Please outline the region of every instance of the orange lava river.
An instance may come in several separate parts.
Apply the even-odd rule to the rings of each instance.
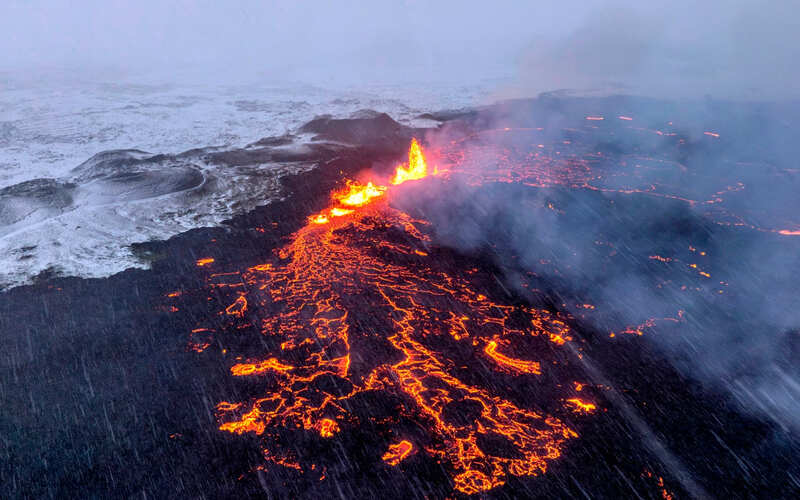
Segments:
[[[383,467],[399,466],[409,457],[423,452],[443,465],[451,475],[455,490],[471,495],[503,485],[508,476],[533,476],[545,472],[549,462],[559,457],[566,442],[578,435],[559,418],[516,405],[487,388],[459,377],[454,362],[442,353],[442,346],[468,353],[474,360],[505,376],[528,378],[532,384],[546,368],[536,359],[518,359],[514,346],[520,339],[533,337],[557,350],[571,339],[569,327],[557,314],[525,306],[496,303],[472,288],[468,269],[457,277],[427,265],[430,239],[425,222],[389,206],[393,185],[415,181],[431,175],[419,144],[412,142],[408,164],[399,166],[389,185],[350,183],[345,191],[334,193],[330,208],[310,217],[307,225],[295,233],[272,261],[251,268],[242,274],[241,296],[225,310],[232,322],[252,312],[261,335],[272,340],[261,356],[239,359],[229,367],[232,377],[248,377],[265,387],[262,396],[249,400],[217,403],[220,431],[263,436],[284,428],[304,429],[326,440],[359,422],[348,409],[351,398],[373,391],[387,392],[403,401],[402,414],[423,426],[429,435],[424,443],[397,431],[383,454]],[[389,343],[394,354],[379,363],[365,362],[353,344],[370,336]],[[289,452],[264,448],[266,461],[300,470],[304,468]],[[514,452],[495,457],[479,446],[481,438],[503,439]],[[456,403],[466,403],[478,409],[465,418],[448,419],[447,406]],[[564,411],[590,412],[594,404],[562,400]],[[340,381],[338,392],[319,383],[322,378]],[[392,233],[393,238],[374,237]]]

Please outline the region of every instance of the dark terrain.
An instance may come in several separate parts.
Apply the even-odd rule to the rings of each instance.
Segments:
[[[455,275],[477,267],[474,283],[490,298],[510,304],[531,304],[567,314],[576,337],[567,347],[583,361],[557,368],[567,379],[546,375],[543,384],[567,394],[576,379],[590,385],[581,393],[600,408],[592,415],[560,415],[578,434],[539,477],[508,477],[506,484],[484,493],[490,498],[796,498],[800,491],[800,441],[790,404],[741,395],[795,377],[800,346],[797,314],[800,237],[779,234],[797,227],[797,177],[796,152],[785,145],[794,134],[774,123],[775,106],[710,102],[696,113],[693,106],[630,98],[581,99],[548,96],[484,108],[430,115],[444,123],[436,133],[427,132],[431,150],[441,147],[440,161],[458,163],[453,151],[490,146],[507,158],[543,150],[576,159],[565,167],[603,172],[588,182],[525,183],[526,173],[510,182],[502,175],[478,185],[436,179],[405,187],[395,206],[432,224],[434,265]],[[0,293],[0,437],[0,497],[417,498],[457,497],[447,467],[420,451],[393,468],[380,461],[387,441],[369,415],[389,414],[398,401],[385,392],[358,399],[351,410],[359,425],[342,425],[341,432],[326,441],[304,430],[286,430],[283,440],[303,464],[314,462],[327,471],[325,478],[264,462],[259,437],[221,432],[214,408],[218,402],[246,400],[260,389],[230,375],[232,335],[216,337],[202,354],[186,347],[197,324],[225,326],[220,314],[236,296],[208,286],[208,269],[196,266],[197,259],[213,257],[213,272],[235,272],[267,261],[312,214],[328,206],[331,191],[371,166],[383,174],[403,156],[413,135],[422,139],[426,132],[404,127],[385,115],[366,114],[347,120],[319,118],[297,132],[317,134],[313,147],[292,152],[275,149],[294,137],[268,138],[240,150],[208,152],[208,160],[234,166],[270,161],[316,161],[318,169],[281,178],[285,198],[229,220],[223,227],[196,229],[169,239],[137,245],[136,253],[152,262],[151,270],[129,270],[102,280],[40,276],[36,283]],[[477,364],[472,376],[522,405],[538,408],[537,396],[546,392],[528,379],[495,374]],[[634,157],[668,159],[686,167],[688,173],[627,171],[622,179],[613,176],[619,162]],[[545,128],[538,140],[514,131],[497,140],[470,133],[501,128]],[[679,320],[657,322],[640,335],[621,332],[652,317],[672,317],[681,309]],[[721,178],[722,188],[741,180],[748,188],[707,204],[721,188],[712,180]],[[632,115],[645,132],[630,129],[616,115]],[[371,312],[366,306],[349,320],[369,324]],[[713,284],[687,264],[696,262],[714,275]],[[425,422],[402,421],[409,431],[423,433]],[[677,267],[650,258],[656,255],[687,263]],[[581,302],[596,305],[595,316],[574,307]],[[488,452],[505,453],[502,443],[484,443]],[[673,119],[674,129],[647,133]],[[702,249],[709,257],[700,260],[690,248]],[[379,238],[400,238],[388,228]],[[605,116],[604,122],[586,122],[593,115]],[[717,281],[731,284],[719,294]]]

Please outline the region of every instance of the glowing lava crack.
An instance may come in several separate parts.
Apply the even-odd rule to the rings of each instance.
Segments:
[[[547,462],[560,456],[564,442],[578,435],[558,419],[521,407],[455,375],[456,366],[438,347],[446,343],[467,351],[494,370],[508,376],[537,378],[543,369],[537,361],[511,358],[509,347],[522,337],[539,336],[548,344],[553,338],[569,339],[569,329],[561,319],[547,311],[495,303],[472,289],[468,280],[425,265],[427,253],[421,250],[430,239],[424,231],[426,224],[388,205],[389,187],[370,182],[366,184],[350,183],[345,190],[334,194],[331,208],[311,217],[272,261],[249,269],[242,275],[246,290],[226,311],[232,322],[239,321],[247,311],[259,311],[257,327],[265,337],[277,337],[280,347],[258,359],[240,360],[229,369],[236,377],[259,377],[268,389],[262,397],[237,403],[221,402],[216,406],[223,431],[267,436],[283,428],[302,428],[328,439],[355,423],[348,401],[358,394],[382,390],[404,400],[403,417],[423,423],[431,436],[423,443],[399,434],[382,457],[387,466],[398,466],[414,453],[423,452],[447,465],[456,489],[469,495],[503,485],[507,475],[532,476],[546,471]],[[352,359],[357,331],[386,339],[396,353],[390,362],[380,361],[365,367],[361,356]],[[398,166],[392,185],[429,176],[421,147],[413,140],[407,165]],[[514,451],[497,457],[479,446],[483,438],[505,440]],[[301,465],[271,446],[263,452],[268,461],[301,470]],[[467,403],[477,410],[455,422],[446,416],[449,404]],[[366,332],[358,314],[376,318],[387,330]],[[335,392],[316,382],[325,377],[341,380],[348,390]],[[388,231],[402,232],[401,243],[374,237]],[[399,263],[383,258],[387,251],[403,257]],[[521,316],[526,327],[519,328]]]

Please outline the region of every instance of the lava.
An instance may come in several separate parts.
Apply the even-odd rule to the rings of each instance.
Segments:
[[[622,171],[602,170],[603,155],[595,152],[583,159],[542,148],[532,150],[513,144],[501,150],[488,140],[496,161],[484,162],[481,140],[461,149],[459,140],[437,152],[447,168],[430,172],[421,146],[415,139],[411,144],[407,163],[399,164],[389,181],[348,182],[345,188],[332,193],[329,207],[312,216],[270,260],[241,272],[239,296],[223,311],[235,330],[245,323],[258,329],[265,352],[240,358],[231,367],[232,376],[263,380],[264,392],[254,398],[217,404],[220,430],[236,434],[250,433],[260,437],[265,461],[307,472],[317,465],[280,445],[278,437],[287,429],[316,433],[317,438],[334,439],[360,423],[351,408],[361,395],[382,393],[402,401],[394,417],[373,420],[390,437],[404,434],[400,424],[410,420],[428,432],[424,442],[394,441],[380,458],[387,466],[397,465],[412,453],[421,453],[443,464],[459,493],[476,494],[504,485],[508,476],[533,476],[546,472],[549,462],[560,457],[566,442],[579,435],[558,417],[512,401],[496,387],[480,384],[462,372],[469,359],[482,359],[481,366],[502,376],[526,378],[528,384],[547,375],[550,364],[529,358],[539,352],[521,348],[532,338],[556,350],[574,340],[569,325],[560,314],[523,305],[509,305],[492,299],[471,281],[470,274],[438,268],[428,256],[432,242],[429,224],[391,206],[394,186],[440,174],[445,182],[457,175],[469,185],[512,183],[535,187],[564,186],[568,188],[667,198],[699,207],[719,204],[725,194],[743,190],[741,183],[695,200],[670,191],[655,183],[643,186],[609,185],[608,178],[624,179],[626,163],[613,167]],[[609,334],[612,338],[621,333],[639,336],[659,322],[683,322],[683,310],[677,316],[652,318]],[[573,397],[559,400],[560,410],[585,415],[597,411],[598,404]],[[359,346],[366,340],[388,344],[389,353],[377,357]],[[511,453],[494,454],[485,441],[501,440]],[[665,264],[683,262],[676,257],[651,254],[649,260]],[[516,130],[505,128],[479,134],[538,133],[540,129]],[[475,408],[453,420],[451,413],[455,404]],[[683,263],[704,279],[712,275],[695,264]],[[658,164],[656,159],[636,158],[631,163],[637,169],[641,163]],[[593,311],[594,304],[577,304],[578,309]],[[658,167],[681,170],[679,165],[664,164]],[[796,235],[795,230],[773,230],[786,235]],[[562,212],[552,202],[548,206],[556,215]],[[586,116],[587,121],[600,121],[604,117]],[[582,391],[584,384],[575,383],[574,392]]]
[[[395,444],[390,445],[389,450],[382,456],[382,460],[390,465],[395,466],[408,457],[413,449],[413,444],[405,439]]]
[[[309,222],[320,225],[329,223],[332,217],[340,217],[351,214],[358,208],[368,205],[374,200],[383,196],[389,187],[369,181],[365,184],[349,180],[345,189],[332,195],[333,202],[341,206],[334,206],[319,214],[310,217]],[[397,166],[395,173],[391,181],[391,185],[398,185],[408,181],[423,179],[428,176],[427,164],[421,148],[416,139],[412,139],[408,154],[408,163]]]
[[[317,426],[317,429],[321,437],[326,438],[330,438],[340,430],[338,425],[335,421],[330,419],[325,418],[320,420]]]
[[[497,345],[496,341],[493,340],[488,342],[484,350],[485,353],[500,365],[522,373],[541,374],[541,368],[540,363],[533,361],[526,361],[510,358],[496,351]]]
[[[232,322],[244,322],[249,310],[259,313],[254,322],[268,347],[263,356],[234,364],[230,371],[236,377],[263,377],[266,390],[261,396],[239,402],[221,402],[216,406],[221,430],[236,434],[250,433],[262,437],[264,457],[268,462],[315,470],[273,442],[282,429],[305,429],[327,439],[355,424],[349,409],[356,395],[378,391],[402,399],[401,412],[387,425],[405,418],[422,423],[430,435],[421,450],[448,467],[457,490],[470,495],[504,485],[506,475],[531,476],[546,472],[548,462],[559,457],[565,442],[578,434],[559,419],[515,404],[486,387],[464,380],[451,359],[441,350],[443,345],[485,359],[499,370],[517,377],[536,377],[542,374],[541,364],[498,352],[499,345],[508,354],[522,338],[541,338],[544,345],[554,337],[563,343],[570,339],[568,326],[558,315],[542,309],[497,303],[475,290],[469,279],[426,265],[427,223],[388,205],[389,188],[372,182],[362,184],[350,182],[345,190],[333,194],[332,206],[295,233],[288,244],[277,252],[274,261],[249,268],[241,277],[247,291],[225,310]],[[423,178],[428,174],[422,148],[413,140],[408,165],[398,166],[391,185]],[[365,359],[357,344],[369,337],[388,343],[394,353],[389,359]],[[406,440],[391,445],[382,460],[395,466],[415,448]],[[498,456],[482,448],[482,439],[502,439],[515,452]],[[476,412],[455,422],[447,415],[452,404],[474,404]],[[321,380],[332,380],[345,389],[331,390]],[[400,263],[385,257],[387,251],[411,263]],[[356,311],[368,312],[370,321],[358,317]]]
[[[247,309],[247,299],[243,296],[239,296],[235,302],[226,308],[226,314],[234,316],[242,317]]]
[[[428,175],[426,160],[416,139],[413,139],[410,147],[409,154],[408,165],[401,165],[396,168],[396,172],[391,182],[394,185],[399,185],[406,181],[422,179]]]
[[[323,214],[319,214],[310,218],[310,222],[311,222],[315,224],[325,224],[329,222],[329,219],[327,215]]]
[[[335,207],[331,209],[331,215],[335,217],[339,217],[341,216],[348,215],[354,212],[354,210],[350,209],[345,209],[337,207]]]
[[[573,405],[576,412],[590,413],[597,409],[595,404],[583,401],[577,398],[567,399],[567,402]]]
[[[270,358],[264,361],[256,363],[251,363],[237,364],[231,367],[231,373],[236,376],[244,376],[256,374],[261,374],[270,371],[283,372],[287,372],[293,369],[293,367],[282,363],[275,358]]]
[[[375,185],[371,181],[364,185],[356,183],[349,183],[348,188],[343,192],[335,194],[334,197],[340,204],[350,207],[359,207],[365,205],[375,198],[382,196],[385,192],[387,188],[385,186]]]

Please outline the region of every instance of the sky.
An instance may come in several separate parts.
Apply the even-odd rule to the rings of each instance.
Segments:
[[[83,73],[191,75],[208,81],[253,79],[300,80],[321,84],[327,81],[420,82],[439,80],[472,82],[500,77],[512,78],[514,84],[500,90],[511,96],[561,88],[587,89],[614,87],[640,93],[699,96],[708,94],[750,98],[797,98],[797,61],[800,54],[800,15],[791,0],[628,1],[572,0],[548,1],[463,1],[379,0],[365,1],[147,0],[2,0],[0,8],[0,71],[9,74],[32,74],[44,70]]]

